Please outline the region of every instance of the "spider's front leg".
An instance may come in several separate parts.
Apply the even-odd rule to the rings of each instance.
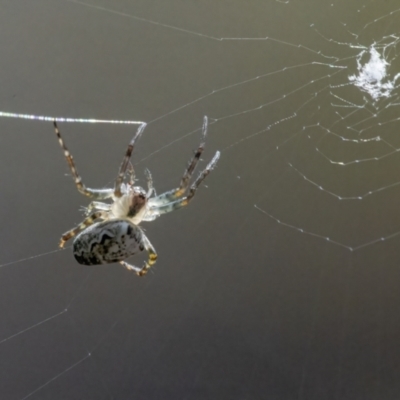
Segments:
[[[192,175],[196,167],[199,160],[204,149],[208,126],[208,120],[207,116],[204,116],[203,123],[202,132],[202,136],[200,144],[189,163],[181,179],[179,187],[161,194],[153,198],[152,201],[155,206],[160,206],[165,205],[174,201],[183,196],[187,189]]]
[[[96,222],[97,219],[105,219],[107,215],[108,214],[104,211],[95,211],[86,218],[76,227],[68,231],[63,234],[60,240],[59,247],[62,248],[64,247],[66,242],[70,239],[78,234],[86,228]]]
[[[148,191],[146,195],[147,199],[148,197],[149,199],[155,190],[153,185],[153,181],[152,176],[150,170],[146,168],[144,172],[145,172],[145,175],[147,183]]]
[[[57,135],[60,146],[63,149],[64,155],[68,164],[73,177],[77,188],[80,193],[86,196],[99,200],[103,200],[112,197],[113,193],[113,189],[92,189],[88,188],[84,185],[75,165],[73,158],[65,144],[57,125],[56,121],[53,122],[56,135]]]
[[[134,169],[132,163],[129,161],[127,169],[126,174],[129,179],[129,181],[128,181],[130,186],[133,186],[136,179]]]
[[[115,197],[120,198],[123,194],[121,190],[121,186],[128,170],[128,174],[133,182],[134,178],[134,173],[129,171],[127,167],[132,166],[130,160],[134,147],[136,140],[139,138],[146,126],[146,124],[142,123],[137,130],[134,136],[130,142],[127,149],[124,157],[121,164],[118,175],[116,179],[113,193]],[[132,169],[133,172],[133,166]]]
[[[153,198],[149,199],[149,208],[142,221],[151,221],[157,218],[161,215],[173,211],[182,207],[187,206],[194,196],[198,188],[204,180],[215,167],[220,157],[220,153],[221,152],[217,151],[213,158],[204,170],[200,174],[190,188],[188,192],[187,196],[163,205],[158,205],[157,198],[155,202],[153,202]]]

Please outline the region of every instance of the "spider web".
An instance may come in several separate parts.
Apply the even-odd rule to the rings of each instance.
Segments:
[[[3,244],[0,262],[1,323],[0,334],[1,369],[0,390],[5,399],[220,398],[262,398],[335,399],[396,398],[399,359],[396,345],[399,331],[398,248],[400,221],[396,206],[400,195],[399,159],[400,59],[399,8],[395,1],[281,1],[163,2],[57,1],[41,0],[23,7],[9,0],[1,16],[3,57],[0,62],[3,80],[1,102]],[[58,236],[81,221],[80,207],[88,203],[75,189],[49,121],[58,115],[61,130],[85,183],[91,187],[111,186],[135,123],[149,123],[133,157],[138,183],[144,185],[143,169],[150,168],[158,194],[177,185],[191,150],[198,144],[203,114],[211,121],[201,169],[218,149],[222,151],[218,168],[207,178],[189,208],[142,225],[160,257],[152,273],[142,280],[118,266],[78,267],[69,249],[57,250]],[[141,257],[130,260],[139,265]]]

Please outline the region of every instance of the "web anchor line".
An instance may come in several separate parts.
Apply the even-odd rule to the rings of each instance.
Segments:
[[[55,119],[57,122],[76,123],[93,123],[116,124],[121,124],[140,125],[144,123],[143,121],[127,120],[116,120],[96,119],[92,118],[88,119],[82,118],[58,117],[50,116],[44,116],[27,114],[15,113],[0,111],[0,117],[9,118],[23,119],[41,121],[46,121],[53,122]]]

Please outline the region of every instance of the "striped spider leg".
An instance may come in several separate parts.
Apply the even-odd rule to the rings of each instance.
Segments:
[[[151,198],[148,203],[149,204],[147,212],[142,221],[152,221],[154,220],[163,214],[171,212],[180,208],[188,205],[193,198],[197,190],[200,185],[209,174],[215,167],[220,157],[220,153],[221,152],[217,151],[213,158],[209,163],[205,169],[201,172],[190,188],[185,196],[182,195],[178,197],[178,199],[170,202],[160,203],[157,197]],[[153,204],[153,198],[156,201]]]
[[[63,151],[77,188],[80,193],[95,200],[104,200],[112,197],[113,193],[113,189],[94,189],[88,188],[83,184],[82,179],[78,173],[73,158],[65,144],[62,138],[56,122],[57,121],[53,121],[55,132],[58,138],[59,144]]]
[[[213,158],[190,187],[189,190],[189,184],[193,173],[201,156],[205,146],[205,142],[208,128],[208,118],[205,116],[203,120],[202,135],[200,144],[189,163],[181,179],[179,187],[171,190],[149,199],[148,204],[148,209],[143,221],[150,221],[154,220],[163,214],[173,211],[188,205],[191,200],[194,196],[197,189],[210,172],[214,169],[220,157],[220,151],[216,152]]]

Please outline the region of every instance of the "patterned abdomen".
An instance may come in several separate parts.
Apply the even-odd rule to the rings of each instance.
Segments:
[[[143,234],[140,228],[124,218],[96,223],[90,226],[77,235],[73,243],[73,253],[78,263],[85,265],[95,265],[112,263],[125,260],[127,258],[139,252],[144,250],[143,239]]]

